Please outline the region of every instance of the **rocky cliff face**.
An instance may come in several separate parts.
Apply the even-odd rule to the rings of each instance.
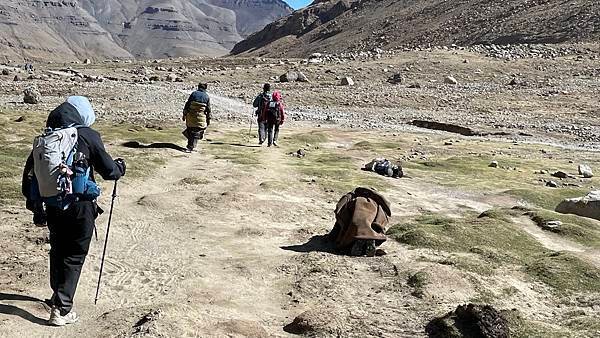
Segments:
[[[591,41],[600,41],[600,2],[583,0],[566,1],[552,0],[508,0],[504,1],[488,0],[318,0],[308,7],[270,24],[234,47],[232,54],[249,53],[268,56],[293,56],[302,57],[314,52],[348,52],[377,48],[393,48],[403,46],[460,44],[465,45],[486,43],[503,44],[526,43],[549,43]]]
[[[111,0],[47,1],[3,0],[0,7],[0,59],[44,59],[67,60],[86,58],[166,57],[177,56],[204,55],[213,56],[227,54],[231,48],[245,36],[263,27],[269,22],[292,12],[291,8],[280,0]]]

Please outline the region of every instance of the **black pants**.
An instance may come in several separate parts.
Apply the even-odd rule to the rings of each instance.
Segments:
[[[203,139],[205,128],[195,127],[187,127],[185,131],[183,132],[184,136],[188,139],[187,147],[189,150],[193,150],[197,145],[198,140],[199,140]]]
[[[69,313],[73,306],[73,301],[83,265],[88,252],[97,215],[96,203],[89,201],[74,202],[66,211],[50,207],[47,211],[47,220],[50,233],[50,284],[53,291],[53,304],[59,308],[62,316]]]
[[[279,131],[279,123],[275,122],[267,122],[268,143],[268,145],[272,145],[277,142]]]

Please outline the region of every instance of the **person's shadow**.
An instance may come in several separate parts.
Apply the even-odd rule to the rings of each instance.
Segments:
[[[328,240],[328,235],[315,235],[309,239],[306,243],[302,244],[286,246],[279,247],[284,250],[304,253],[313,252],[338,253],[335,250],[334,243]]]
[[[135,148],[137,149],[142,148],[165,149],[171,149],[183,152],[187,149],[183,147],[172,143],[163,142],[153,143],[146,145],[141,143],[137,141],[129,141],[122,144],[122,146],[129,148]]]
[[[213,141],[209,143],[212,145],[224,145],[237,147],[256,148],[261,148],[261,146],[259,145],[250,145],[238,143],[227,143],[219,141]]]
[[[36,324],[45,326],[48,325],[46,320],[36,316],[27,311],[20,308],[16,306],[0,303],[0,314],[3,314],[17,316]],[[24,295],[10,294],[0,292],[0,302],[5,301],[20,301],[31,302],[44,303],[40,299]]]

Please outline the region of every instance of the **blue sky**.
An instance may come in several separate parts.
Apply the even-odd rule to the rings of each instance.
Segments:
[[[312,2],[312,0],[285,0],[289,5],[295,9],[301,8],[306,6]]]

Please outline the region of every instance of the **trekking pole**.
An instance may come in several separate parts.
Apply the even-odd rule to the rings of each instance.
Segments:
[[[250,138],[251,134],[252,128],[254,116],[254,110],[252,110],[250,122],[250,126],[248,135]]]
[[[116,198],[117,189],[117,185],[118,179],[116,182],[115,180],[112,196],[111,206],[109,214],[108,225],[107,224],[106,236],[104,244],[103,252],[101,260],[100,272],[99,273],[98,282],[96,292],[94,304],[96,304],[99,297],[99,292],[104,263],[107,246],[109,235],[110,226],[113,212],[115,198]]]

